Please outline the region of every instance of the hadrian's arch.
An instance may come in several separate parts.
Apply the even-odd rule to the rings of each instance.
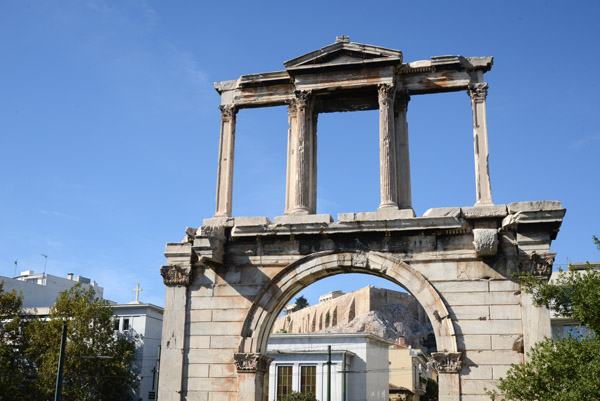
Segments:
[[[242,76],[238,79],[214,84],[221,97],[221,134],[217,183],[216,213],[198,228],[187,228],[185,240],[166,244],[167,264],[160,269],[166,287],[158,396],[161,401],[222,400],[263,401],[263,379],[270,360],[265,355],[269,332],[279,311],[299,290],[326,276],[356,272],[380,276],[399,284],[413,294],[426,311],[435,331],[438,352],[434,356],[440,380],[440,400],[478,400],[497,383],[512,363],[522,363],[530,346],[550,333],[548,310],[533,306],[531,299],[513,279],[514,273],[528,272],[546,280],[551,272],[554,255],[549,248],[560,227],[565,211],[558,201],[518,202],[496,206],[492,200],[488,160],[486,109],[487,84],[482,78],[492,67],[492,57],[441,56],[414,62],[404,62],[402,51],[351,42],[343,36],[333,44],[283,63],[286,70]],[[415,217],[411,201],[407,117],[409,97],[449,91],[466,91],[472,111],[475,160],[475,206],[435,208]],[[318,113],[379,109],[380,185],[381,202],[373,211],[338,214],[336,222],[330,215],[316,214],[316,128]],[[238,109],[287,105],[290,129],[282,134],[288,137],[287,185],[282,217],[237,217],[232,215],[233,170],[236,115]]]

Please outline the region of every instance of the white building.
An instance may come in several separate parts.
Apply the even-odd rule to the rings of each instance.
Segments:
[[[274,359],[270,366],[266,385],[268,388],[267,401],[276,401],[281,397],[294,391],[301,392],[308,391],[314,393],[319,401],[327,401],[328,346],[331,346],[331,401],[388,401],[389,379],[389,346],[393,343],[368,333],[347,333],[339,334],[323,333],[321,334],[271,334],[268,346],[268,355]]]
[[[5,292],[9,292],[15,289],[17,293],[21,292],[23,297],[23,308],[48,308],[54,305],[59,293],[69,289],[79,283],[83,285],[92,287],[95,291],[97,296],[102,298],[104,289],[95,282],[86,277],[78,276],[74,276],[71,272],[65,278],[43,273],[35,273],[31,270],[20,272],[19,276],[12,278],[0,276],[0,281],[4,281],[3,288]],[[39,314],[36,310],[32,312]]]
[[[147,401],[156,399],[156,385],[158,352],[162,331],[163,308],[155,305],[139,303],[139,294],[132,303],[122,304],[110,303],[115,315],[114,330],[137,336],[135,357],[134,363],[140,376],[140,386],[135,398]],[[39,316],[48,316],[52,307],[60,293],[71,288],[79,283],[92,287],[95,291],[97,297],[103,298],[103,289],[96,282],[81,276],[75,276],[69,272],[67,279],[47,274],[36,274],[29,269],[14,278],[0,276],[5,292],[15,290],[22,293],[23,306],[29,313]],[[140,289],[138,284],[138,295]]]
[[[567,318],[551,310],[550,315],[551,328],[552,332],[552,337],[557,339],[566,337],[570,335],[574,336],[578,336],[580,332],[586,333],[588,332],[587,328],[582,327],[581,323],[570,318]],[[588,263],[569,263],[569,268],[574,270],[579,274],[587,274]],[[561,275],[569,273],[565,271],[556,271],[551,274],[550,283],[555,283]],[[590,262],[590,265],[594,268],[600,268],[600,262]]]
[[[163,312],[163,308],[152,304],[134,302],[127,304],[121,304],[111,305],[114,311],[115,318],[114,325],[114,329],[119,331],[138,336],[137,346],[136,350],[134,363],[141,379],[140,386],[135,399],[140,399],[144,401],[155,400],[158,375],[158,370],[157,362],[159,358],[159,349],[162,331]]]

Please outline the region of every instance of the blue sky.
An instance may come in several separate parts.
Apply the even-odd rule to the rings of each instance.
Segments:
[[[600,152],[598,51],[600,6],[599,1],[543,2],[428,1],[358,2],[351,1],[253,2],[146,1],[140,0],[41,1],[7,0],[0,3],[0,160],[0,275],[13,276],[16,259],[20,270],[42,270],[46,253],[49,273],[64,276],[70,272],[92,278],[105,288],[105,297],[121,302],[133,301],[136,282],[142,285],[141,301],[163,305],[164,288],[157,269],[164,263],[164,243],[182,240],[186,226],[197,227],[214,212],[219,124],[219,98],[211,83],[236,78],[240,75],[284,69],[282,62],[332,43],[337,35],[348,35],[352,41],[403,50],[405,61],[423,60],[435,55],[494,56],[494,67],[485,77],[490,86],[487,102],[492,193],[495,204],[529,200],[561,200],[568,211],[554,247],[559,265],[568,261],[600,260],[590,236],[600,235],[598,203],[598,156]],[[418,216],[431,207],[474,205],[475,199],[472,120],[469,100],[465,92],[414,97],[408,107],[413,203]],[[318,213],[373,211],[379,204],[377,112],[322,114],[319,119]],[[281,216],[284,204],[287,119],[285,107],[241,111],[238,115],[234,185],[234,216]],[[320,293],[333,289],[353,290],[369,283],[364,278],[347,276],[305,292],[313,304]]]

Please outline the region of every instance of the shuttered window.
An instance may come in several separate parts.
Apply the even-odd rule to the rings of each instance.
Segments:
[[[277,401],[288,395],[292,393],[292,377],[293,379],[292,370],[293,366],[278,366],[277,371]]]
[[[300,392],[308,392],[316,394],[316,366],[301,366],[301,385]]]

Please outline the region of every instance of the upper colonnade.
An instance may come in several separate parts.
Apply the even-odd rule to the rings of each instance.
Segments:
[[[215,83],[215,88],[221,96],[221,129],[215,217],[232,217],[233,170],[236,116],[238,109],[287,105],[289,118],[285,215],[304,215],[316,213],[317,169],[317,122],[319,113],[379,109],[380,167],[381,202],[378,211],[395,214],[399,217],[414,217],[412,206],[408,139],[407,108],[411,96],[418,95],[466,90],[470,97],[473,114],[476,190],[476,205],[492,205],[489,171],[486,108],[487,84],[483,79],[483,74],[492,68],[493,57],[437,56],[427,60],[403,63],[402,51],[350,42],[348,37],[342,36],[333,44],[285,62],[285,70],[242,76],[236,80]]]

